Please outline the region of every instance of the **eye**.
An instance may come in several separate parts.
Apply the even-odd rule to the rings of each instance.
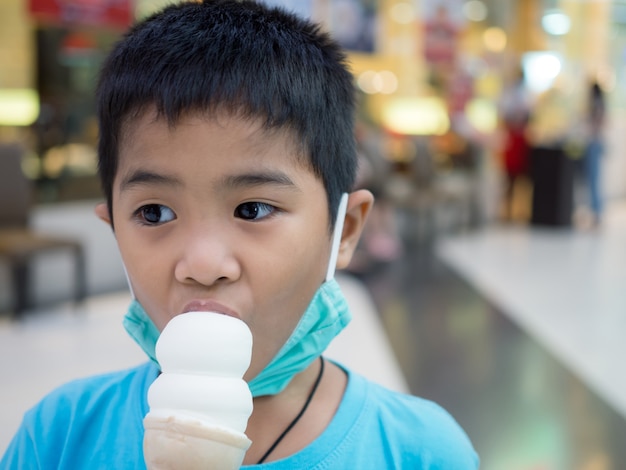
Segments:
[[[264,218],[272,214],[276,211],[275,207],[268,204],[257,202],[248,202],[240,205],[235,209],[235,216],[247,220],[259,220]]]
[[[135,213],[135,217],[142,223],[146,225],[160,225],[175,219],[176,217],[173,211],[166,206],[157,204],[149,204],[139,208]]]

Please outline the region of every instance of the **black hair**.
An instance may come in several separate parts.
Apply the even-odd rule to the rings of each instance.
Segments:
[[[355,179],[357,162],[353,130],[355,104],[353,78],[347,67],[345,54],[333,39],[317,25],[278,8],[272,8],[247,0],[206,0],[202,3],[188,2],[170,6],[132,27],[114,47],[103,64],[96,94],[99,123],[98,168],[112,222],[112,187],[118,164],[119,146],[126,124],[152,106],[172,127],[187,113],[209,113],[225,110],[243,118],[262,119],[266,129],[289,129],[313,170],[325,186],[329,208],[330,224],[332,229],[341,193],[351,190]]]

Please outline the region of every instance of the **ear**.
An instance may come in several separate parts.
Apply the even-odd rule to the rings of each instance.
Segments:
[[[100,203],[98,204],[97,204],[94,211],[98,218],[99,218],[105,222],[109,225],[112,226],[109,214],[108,205],[105,203]]]
[[[346,268],[350,262],[359,240],[369,213],[374,201],[374,197],[370,191],[363,189],[351,192],[348,199],[347,208],[337,260],[336,268],[341,269]]]

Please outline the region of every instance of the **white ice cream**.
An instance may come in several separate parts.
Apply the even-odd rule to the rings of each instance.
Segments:
[[[231,446],[236,460],[243,456],[250,443],[244,433],[252,408],[252,396],[247,384],[242,378],[251,363],[252,335],[246,324],[238,319],[224,315],[210,312],[189,312],[174,317],[163,330],[156,345],[156,357],[163,371],[148,390],[149,413],[144,421],[146,432],[144,443],[144,454],[149,468],[196,468],[180,466],[181,452],[188,456],[198,448],[198,465],[208,468],[218,468],[207,465],[206,459],[212,455],[225,454],[221,450],[212,451],[215,440],[222,446]],[[237,468],[241,461],[232,463],[233,468]],[[224,461],[225,466],[219,468],[232,468]]]

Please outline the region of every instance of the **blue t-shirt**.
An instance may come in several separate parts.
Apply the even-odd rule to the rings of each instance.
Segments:
[[[391,391],[371,382],[359,375],[348,371],[348,384],[338,411],[325,431],[310,445],[290,457],[270,463],[241,467],[247,469],[271,470],[296,469],[446,469],[461,470],[478,468],[478,458],[467,436],[450,415],[436,404],[419,398]],[[25,414],[23,422],[0,463],[1,470],[54,469],[145,469],[142,450],[143,432],[142,419],[148,411],[147,390],[159,372],[151,362],[132,369],[74,381],[55,390]]]

